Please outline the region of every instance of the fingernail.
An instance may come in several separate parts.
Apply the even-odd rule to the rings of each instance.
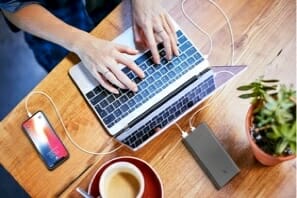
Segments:
[[[138,90],[138,88],[136,84],[134,84],[132,90],[133,92],[137,92]]]
[[[119,91],[116,89],[112,91],[114,94],[119,94]]]
[[[141,77],[144,78],[145,78],[145,73],[142,71]]]

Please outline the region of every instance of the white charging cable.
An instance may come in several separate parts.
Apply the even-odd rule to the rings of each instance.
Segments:
[[[66,127],[60,114],[57,107],[51,97],[46,93],[42,91],[32,91],[26,98],[25,102],[25,106],[27,113],[27,114],[30,118],[32,115],[28,108],[28,102],[31,96],[35,94],[39,94],[45,96],[50,102],[54,108],[56,114],[63,127],[66,134],[69,139],[74,146],[80,150],[86,153],[94,155],[105,155],[113,153],[123,147],[123,145],[121,145],[118,147],[110,151],[104,152],[96,152],[90,151],[86,149],[81,147],[79,144],[74,141]],[[113,139],[112,137],[111,139]]]
[[[230,31],[231,43],[231,58],[230,61],[232,66],[234,63],[234,55],[235,51],[234,42],[234,36],[232,28],[231,23],[227,15],[224,11],[217,3],[212,0],[207,0],[211,3],[219,10],[224,17],[227,23],[229,31]],[[208,57],[211,55],[213,47],[213,41],[210,35],[196,23],[194,21],[187,13],[184,8],[184,4],[185,4],[187,0],[182,0],[181,5],[182,10],[183,14],[192,24],[195,27],[207,36],[209,40],[210,45],[208,53],[207,52],[206,57]]]
[[[225,12],[217,3],[212,0],[207,0],[216,7],[221,13],[224,17],[227,23],[230,34],[231,40],[231,59],[230,57],[231,67],[234,63],[234,55],[235,51],[234,42],[234,36],[230,20]],[[213,47],[213,41],[210,35],[196,23],[194,21],[187,13],[184,8],[184,4],[185,4],[187,0],[182,0],[181,5],[182,10],[183,14],[192,24],[195,27],[207,36],[209,40],[210,46],[208,53],[207,52],[206,57],[208,57],[211,55]],[[224,88],[217,94],[216,93],[216,97],[213,96],[207,104],[195,111],[189,120],[189,124],[191,131],[195,129],[193,125],[193,120],[196,115],[201,111],[208,107],[213,103],[214,99],[215,98],[217,98],[217,96],[221,94]],[[223,70],[216,73],[215,72],[214,78],[218,75],[222,73],[227,73],[233,76],[235,75],[232,71]],[[186,132],[182,130],[180,126],[176,123],[175,123],[178,128],[179,128],[181,132],[183,137],[186,137]]]

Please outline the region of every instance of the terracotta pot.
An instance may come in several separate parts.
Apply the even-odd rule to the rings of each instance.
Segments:
[[[290,160],[295,158],[296,156],[297,155],[292,155],[284,157],[277,157],[270,155],[266,153],[260,148],[257,145],[252,138],[250,130],[252,125],[253,111],[255,107],[255,105],[252,105],[249,109],[247,113],[245,125],[246,129],[247,136],[251,146],[253,152],[256,159],[262,164],[266,166],[272,166],[284,161]]]

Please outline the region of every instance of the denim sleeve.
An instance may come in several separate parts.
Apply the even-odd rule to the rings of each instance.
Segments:
[[[17,1],[19,0],[0,0],[0,9],[8,12],[15,12],[19,10],[21,8],[27,6],[25,5],[35,4],[33,3],[42,4],[42,1],[37,1],[23,0]]]

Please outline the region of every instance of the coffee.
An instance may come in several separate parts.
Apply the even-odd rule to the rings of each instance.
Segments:
[[[126,198],[135,198],[137,195],[140,189],[140,185],[138,180],[131,174],[127,172],[119,172],[109,176],[111,177],[107,179],[106,183],[106,187],[105,191],[107,192],[107,197],[110,198],[119,198],[117,197]]]
[[[115,162],[109,166],[104,170],[102,174],[99,182],[99,186],[100,194],[102,198],[141,198],[143,194],[145,185],[143,176],[140,170],[134,165],[128,162]]]

